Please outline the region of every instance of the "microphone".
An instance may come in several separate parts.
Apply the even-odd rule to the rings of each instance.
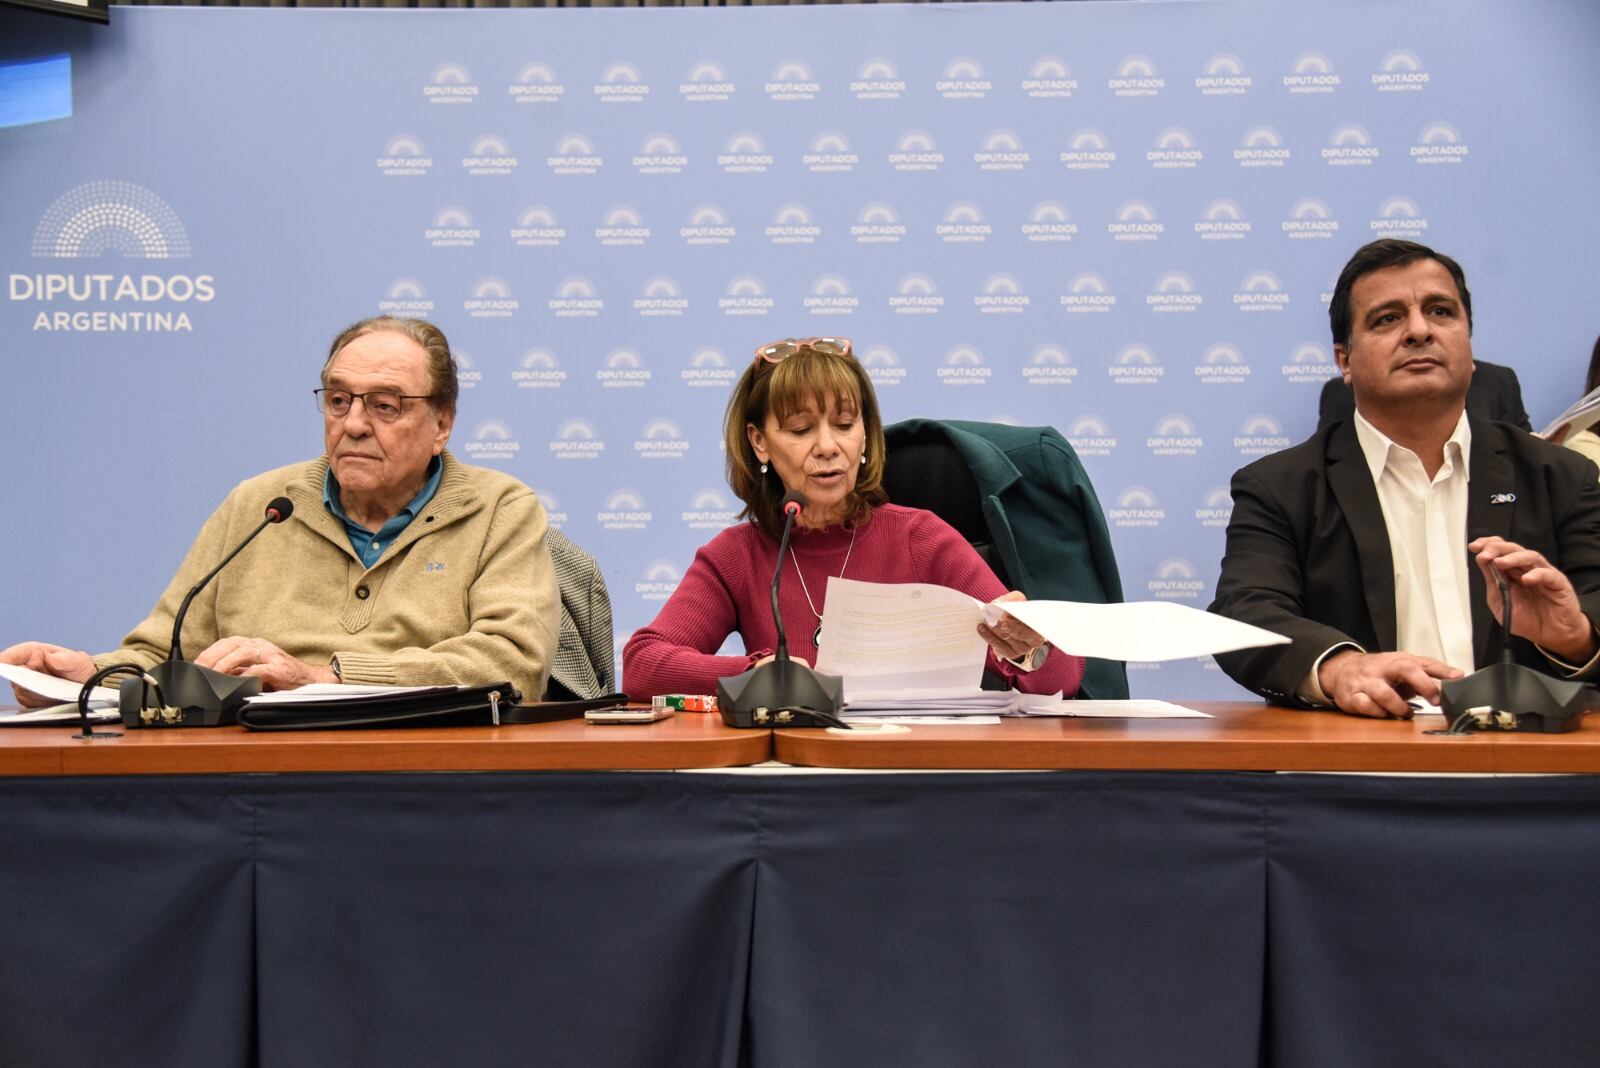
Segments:
[[[787,649],[786,634],[779,606],[779,588],[793,523],[807,504],[805,496],[796,490],[787,492],[779,505],[785,517],[777,555],[777,565],[769,588],[770,602],[777,638],[773,660],[739,675],[718,680],[718,711],[724,723],[732,727],[761,727],[848,726],[837,716],[842,704],[842,678],[818,673],[804,663],[792,660]]]
[[[781,510],[786,517],[777,556],[777,564],[769,589],[771,610],[777,634],[775,660],[788,661],[790,657],[787,648],[786,633],[779,608],[779,588],[784,567],[784,559],[794,521],[807,504],[806,498],[798,491],[788,491],[781,502]]]
[[[295,507],[290,499],[280,495],[267,505],[262,522],[186,594],[175,616],[168,658],[148,673],[157,686],[158,705],[152,706],[146,698],[143,679],[125,679],[120,688],[120,710],[125,726],[216,726],[236,722],[237,712],[247,698],[261,693],[262,683],[258,678],[234,676],[196,665],[184,657],[181,641],[182,626],[193,600],[226,566],[268,526],[282,522],[291,516]]]
[[[1558,733],[1576,730],[1585,712],[1600,709],[1600,695],[1584,683],[1558,679],[1515,663],[1512,647],[1513,598],[1510,581],[1497,566],[1490,570],[1501,597],[1501,654],[1499,662],[1481,668],[1466,677],[1441,683],[1441,707],[1450,726],[1442,734],[1459,735],[1480,729]],[[1490,535],[1485,531],[1471,531],[1468,542]]]

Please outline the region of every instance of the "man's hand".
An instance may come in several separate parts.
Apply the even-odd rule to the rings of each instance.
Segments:
[[[16,665],[78,683],[86,682],[95,672],[94,664],[88,653],[50,644],[37,642],[23,642],[0,651],[0,663]],[[53,700],[14,685],[13,690],[18,704],[25,708],[35,708],[57,703]]]
[[[1045,638],[1013,616],[1005,613],[992,627],[981,621],[977,628],[978,632],[990,646],[998,659],[1016,661],[1045,644]],[[991,604],[1002,605],[1007,602],[1026,601],[1026,596],[1019,591],[1011,591],[994,599]]]
[[[195,658],[195,664],[230,675],[262,678],[265,690],[283,690],[314,683],[334,683],[338,681],[330,666],[317,667],[294,658],[269,641],[255,638],[231,637],[218,640]]]
[[[1437,703],[1440,692],[1439,680],[1461,678],[1462,672],[1439,661],[1403,652],[1365,654],[1352,649],[1338,652],[1325,659],[1319,668],[1318,683],[1327,697],[1340,711],[1368,717],[1410,719],[1414,713],[1407,700],[1414,695]]]
[[[1467,545],[1485,579],[1488,605],[1496,620],[1502,624],[1502,598],[1494,575],[1498,571],[1509,583],[1513,611],[1512,634],[1529,640],[1562,659],[1581,666],[1594,656],[1597,646],[1594,626],[1583,612],[1569,579],[1537,552],[1497,537],[1478,538]]]

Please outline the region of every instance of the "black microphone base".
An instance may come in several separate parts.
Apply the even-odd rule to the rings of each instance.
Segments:
[[[818,673],[803,663],[790,659],[770,661],[737,676],[719,679],[717,688],[718,708],[723,722],[730,727],[816,727],[836,724],[842,704],[842,678]]]
[[[202,667],[190,661],[164,661],[149,672],[159,686],[164,705],[158,704],[152,688],[139,677],[122,681],[119,693],[119,709],[124,727],[211,727],[234,724],[246,699],[262,692],[262,682],[259,678],[232,676]]]
[[[1495,729],[1549,733],[1576,731],[1585,712],[1600,709],[1600,693],[1585,683],[1556,679],[1520,665],[1500,663],[1481,669],[1462,679],[1442,683],[1441,706],[1449,723],[1454,726],[1468,709],[1490,709],[1489,728]]]

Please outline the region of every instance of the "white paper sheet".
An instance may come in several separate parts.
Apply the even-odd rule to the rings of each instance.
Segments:
[[[1153,601],[1100,604],[1044,600],[985,605],[986,618],[996,619],[1002,610],[1027,624],[1058,648],[1076,655],[1126,661],[1164,661],[1206,656],[1240,649],[1289,644],[1289,639],[1261,628],[1170,601]]]
[[[846,714],[841,718],[852,724],[923,725],[947,725],[964,726],[997,725],[1002,721],[999,715],[952,715],[922,714],[891,716],[871,715],[859,716]]]
[[[884,584],[829,577],[822,626],[823,637],[815,669],[845,678],[847,701],[870,692],[892,692],[908,689],[977,691],[980,685],[987,646],[976,628],[981,619],[981,603],[959,591],[932,584]]]
[[[1021,710],[1024,716],[1039,716],[1142,719],[1213,718],[1210,714],[1165,701],[1142,699],[1129,700],[1076,700],[1060,701],[1053,706],[1032,705]]]
[[[16,665],[0,664],[0,677],[13,684],[56,702],[76,702],[82,687],[81,683],[63,679]],[[91,691],[91,701],[118,702],[118,692],[112,688],[100,686]]]
[[[391,686],[318,683],[287,690],[260,694],[246,700],[249,705],[287,705],[310,702],[325,702],[355,699],[376,696],[394,696],[412,693],[427,693],[458,688],[451,686]]]

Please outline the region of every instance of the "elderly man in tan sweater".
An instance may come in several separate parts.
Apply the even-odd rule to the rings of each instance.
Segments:
[[[533,700],[543,693],[557,643],[560,600],[546,544],[546,515],[535,493],[509,475],[460,463],[445,449],[453,424],[458,385],[448,343],[439,329],[424,321],[381,317],[354,324],[334,339],[316,395],[324,418],[325,456],[253,477],[236,487],[207,522],[157,605],[113,653],[98,655],[30,641],[0,651],[1,661],[85,682],[101,666],[124,661],[150,667],[167,657],[174,617],[186,592],[258,524],[269,501],[282,494],[295,504],[291,518],[248,545],[195,600],[185,620],[183,646],[202,650],[194,662],[228,674],[259,677],[268,691],[333,681],[372,684],[471,684],[510,680]],[[17,690],[22,705],[43,703],[35,694]]]

